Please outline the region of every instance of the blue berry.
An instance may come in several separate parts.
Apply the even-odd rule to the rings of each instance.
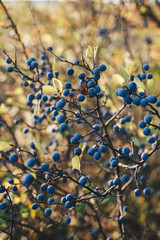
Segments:
[[[131,150],[127,147],[125,147],[122,149],[122,153],[126,155],[129,155],[130,151]]]
[[[157,101],[157,97],[155,96],[151,96],[151,95],[147,97],[148,102],[151,103],[156,103]]]
[[[100,129],[99,125],[93,125],[93,128],[97,133]]]
[[[50,184],[47,188],[47,193],[52,194],[54,193],[54,187],[51,185]]]
[[[116,160],[114,160],[111,162],[111,166],[114,168],[118,166],[118,161]]]
[[[59,127],[60,131],[62,131],[62,132],[66,130],[67,128],[67,124],[65,123],[61,123]]]
[[[147,125],[148,124],[152,121],[152,116],[148,115],[144,117],[144,121]]]
[[[34,166],[36,162],[34,158],[29,158],[27,161],[27,166],[29,167],[33,167]]]
[[[156,137],[152,136],[147,139],[148,143],[153,144],[155,142],[155,138]]]
[[[149,127],[145,127],[143,130],[143,134],[146,136],[148,136],[151,132],[150,128]]]
[[[140,104],[141,99],[138,97],[134,97],[133,100],[133,104],[137,106],[141,105]]]
[[[87,182],[87,178],[83,176],[79,179],[79,183],[81,186],[85,186],[85,185]]]
[[[105,71],[107,69],[106,65],[102,64],[100,65],[99,66],[99,70],[101,71]]]
[[[95,152],[93,156],[95,159],[96,160],[100,160],[101,158],[101,153],[99,152]]]
[[[18,155],[16,154],[12,154],[9,159],[12,163],[14,163],[18,161]]]
[[[31,183],[32,183],[34,179],[33,175],[32,175],[29,173],[25,174],[22,178],[22,181],[27,188]]]
[[[120,179],[119,178],[115,178],[113,181],[114,186],[115,185],[119,185],[120,183]]]
[[[149,154],[145,152],[144,151],[141,155],[141,159],[143,160],[147,160],[149,156]]]
[[[132,103],[132,99],[129,94],[126,94],[125,98],[124,96],[123,99],[126,104],[131,104]]]
[[[81,148],[75,148],[74,153],[76,155],[81,155],[82,151]]]
[[[149,70],[149,66],[150,65],[146,64],[143,66],[143,70],[148,71]]]
[[[118,132],[120,128],[119,127],[118,125],[114,125],[113,127],[113,131]]]
[[[52,211],[50,208],[45,209],[45,212],[44,213],[46,217],[49,217],[51,215]]]
[[[33,149],[35,149],[35,145],[33,139],[30,143],[30,147]]]
[[[52,156],[52,159],[56,162],[58,162],[60,159],[60,154],[58,152],[54,152]]]
[[[1,202],[0,205],[0,210],[5,210],[7,208],[7,204],[5,202]]]
[[[8,181],[9,184],[14,184],[14,182],[13,178],[10,178]]]
[[[144,98],[140,100],[140,104],[143,108],[144,107],[148,104],[148,99]]]
[[[128,182],[129,180],[129,176],[126,174],[125,173],[122,177],[123,182]]]
[[[69,94],[69,90],[67,89],[66,88],[63,92],[63,96],[68,96]]]
[[[145,128],[146,124],[144,121],[139,121],[138,126],[141,128]]]
[[[77,99],[79,102],[83,102],[85,100],[85,96],[83,94],[79,94],[77,97]]]
[[[135,189],[134,191],[134,195],[137,197],[139,197],[141,195],[141,191],[139,189]]]
[[[136,92],[137,91],[137,87],[136,83],[132,82],[129,82],[128,87],[131,91]]]
[[[146,195],[150,195],[151,194],[151,190],[149,188],[145,188],[143,191],[144,194]]]
[[[52,204],[55,200],[54,198],[50,198],[47,200],[48,204]]]
[[[65,99],[61,99],[56,103],[56,107],[59,109],[61,109],[65,106],[66,102]]]
[[[128,212],[128,206],[124,206],[123,209],[123,211]]]
[[[74,69],[72,68],[68,68],[67,71],[67,75],[72,76],[74,73]]]
[[[99,151],[100,153],[104,153],[108,150],[107,149],[106,145],[100,145],[99,147]]]
[[[49,168],[49,164],[47,163],[42,163],[40,168],[41,168],[42,171],[48,171]]]
[[[70,82],[66,82],[64,86],[66,87],[64,88],[70,89],[72,86]]]
[[[71,208],[72,206],[71,202],[69,201],[68,200],[65,204],[66,209],[67,208]]]
[[[81,73],[79,74],[78,75],[79,80],[80,79],[84,79],[85,77],[85,73]]]
[[[152,74],[149,73],[147,76],[148,79],[152,79],[153,78]]]
[[[38,194],[37,199],[40,203],[41,202],[44,200],[44,194]]]
[[[34,210],[36,210],[38,208],[38,204],[36,203],[32,204],[32,207],[30,207]]]
[[[7,72],[13,72],[14,68],[11,66],[9,66],[6,68]]]
[[[12,189],[13,192],[16,192],[18,190],[17,186],[13,186]]]
[[[146,79],[146,74],[144,73],[143,72],[140,76],[140,77],[142,80]]]
[[[66,201],[71,201],[73,199],[73,195],[71,194],[67,194],[66,197]]]
[[[68,224],[72,221],[71,220],[68,216],[65,220],[65,223]]]
[[[66,197],[62,197],[61,200],[61,202],[65,204],[67,200],[66,201]]]
[[[60,115],[58,115],[56,119],[58,123],[63,123],[65,121],[66,117],[62,114]]]

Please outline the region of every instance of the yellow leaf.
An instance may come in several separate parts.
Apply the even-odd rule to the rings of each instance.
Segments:
[[[17,87],[14,91],[14,95],[22,95],[24,92],[22,87]]]
[[[40,101],[39,101],[34,109],[34,114],[39,117],[40,115]]]
[[[44,85],[42,88],[44,94],[52,96],[52,95],[57,94],[58,94],[56,89],[53,87],[49,85]]]
[[[75,169],[80,170],[80,161],[78,156],[77,155],[73,157],[72,160],[72,167]]]
[[[144,88],[144,84],[139,78],[135,76],[134,79],[135,84],[136,82],[137,88]]]
[[[86,56],[89,57],[93,57],[93,49],[89,44],[86,50]]]
[[[54,87],[57,91],[58,92],[62,92],[62,88],[63,90],[62,86],[62,82],[59,80],[55,78],[53,78],[53,83]]]
[[[5,151],[11,149],[11,145],[5,141],[0,141],[0,151]]]
[[[151,80],[150,78],[147,82],[147,87],[150,92],[153,92],[155,88],[155,82],[153,78]]]
[[[95,48],[94,46],[94,60],[96,57],[98,49],[98,44]]]
[[[120,85],[124,83],[125,81],[123,77],[121,75],[117,74],[113,74],[112,77],[112,81],[115,83]]]

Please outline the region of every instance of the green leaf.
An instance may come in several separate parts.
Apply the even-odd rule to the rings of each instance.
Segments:
[[[53,78],[53,83],[54,87],[56,90],[56,91],[61,93],[63,89],[62,86],[62,82],[59,80],[55,78]]]
[[[75,169],[80,170],[80,161],[78,156],[77,155],[73,157],[72,160],[72,167]]]
[[[55,71],[55,67],[56,59],[54,57],[53,61],[52,70],[54,74]]]
[[[57,94],[58,94],[56,89],[53,87],[49,85],[45,85],[41,87],[43,88],[42,89],[44,94],[52,96],[52,95]]]
[[[39,142],[37,138],[34,138],[34,143],[37,150],[44,154],[48,154],[48,153],[41,143]]]
[[[89,44],[86,50],[86,56],[89,57],[93,57],[93,49]]]
[[[136,84],[138,89],[140,87],[144,88],[144,84],[138,77],[134,76],[134,81]]]
[[[123,78],[124,78],[125,82],[126,85],[129,81],[129,76],[125,69],[124,68],[120,68],[118,72],[119,75]]]
[[[4,137],[0,137],[0,142],[3,141],[7,142],[11,142],[12,140],[10,138]]]
[[[11,146],[8,142],[4,141],[0,141],[0,151],[5,151],[11,149]]]
[[[150,92],[153,92],[155,88],[155,82],[153,78],[151,80],[150,78],[147,82],[147,87]]]
[[[137,137],[133,136],[132,138],[131,136],[132,141],[133,141],[135,146],[139,147],[140,145],[139,141]]]
[[[34,110],[34,114],[39,117],[40,115],[40,100],[35,107]]]
[[[120,85],[124,83],[125,81],[125,80],[121,75],[117,74],[113,74],[112,77],[112,81],[116,84],[120,84]]]

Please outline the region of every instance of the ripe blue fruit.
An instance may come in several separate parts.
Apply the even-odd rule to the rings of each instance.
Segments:
[[[66,117],[62,114],[58,115],[56,119],[58,123],[63,123],[65,121]]]
[[[118,125],[114,125],[113,127],[113,131],[118,132],[119,130],[119,126]]]
[[[7,72],[13,72],[14,68],[11,66],[9,66],[6,68]]]
[[[140,100],[140,104],[143,108],[144,107],[148,104],[148,99],[144,98]]]
[[[115,168],[116,167],[118,166],[118,161],[117,160],[113,160],[111,163],[111,167]]]
[[[17,186],[13,186],[12,189],[13,192],[16,192],[18,190]]]
[[[132,103],[132,99],[129,94],[126,94],[125,98],[124,96],[123,99],[126,104],[131,104]]]
[[[124,88],[120,88],[118,91],[118,96],[125,97],[127,93],[127,92]]]
[[[52,204],[55,200],[54,198],[50,198],[47,200],[48,204]]]
[[[71,201],[73,199],[73,195],[71,194],[67,194],[66,197],[66,201]]]
[[[5,210],[7,208],[7,204],[5,202],[1,202],[0,205],[0,210]]]
[[[42,99],[45,103],[48,99],[48,97],[44,95],[42,98]]]
[[[49,168],[49,164],[47,163],[42,163],[40,168],[41,168],[42,171],[48,171]]]
[[[31,65],[32,69],[33,69],[38,67],[38,63],[36,61],[32,61]]]
[[[37,203],[33,203],[31,208],[34,210],[36,210],[38,208],[38,204]]]
[[[109,237],[108,236],[107,240],[113,240],[113,238]]]
[[[134,191],[134,195],[137,197],[138,197],[142,194],[141,193],[140,189],[135,189]]]
[[[34,179],[33,175],[32,175],[29,173],[25,174],[22,178],[22,181],[27,188],[31,183],[32,183]]]
[[[43,192],[46,192],[47,190],[48,184],[44,183],[40,186],[40,190]]]
[[[95,85],[93,89],[93,91],[95,94],[100,92],[100,87],[97,85]]]
[[[6,63],[9,64],[13,61],[9,58],[6,58]]]
[[[146,64],[143,66],[143,70],[148,71],[149,70],[149,66],[150,65]]]
[[[85,77],[85,73],[79,73],[78,76],[79,79],[84,79]]]
[[[153,144],[155,142],[155,138],[156,137],[152,136],[147,139],[148,143]]]
[[[160,107],[160,101],[159,99],[156,103],[156,107]]]
[[[149,127],[145,127],[143,130],[143,134],[146,136],[148,136],[151,132],[150,128]]]
[[[93,156],[95,159],[96,160],[100,160],[101,158],[101,153],[99,152],[95,152]]]
[[[93,125],[93,129],[98,132],[100,129],[99,125]]]
[[[12,163],[14,163],[18,161],[18,155],[16,154],[12,154],[9,159]]]
[[[44,200],[44,194],[38,194],[37,199],[37,200],[41,202],[42,201]]]
[[[146,74],[144,73],[143,72],[140,76],[140,77],[142,80],[146,79]]]
[[[82,152],[81,148],[75,148],[74,153],[74,154],[79,156],[79,154],[80,156]]]
[[[115,178],[113,181],[114,186],[115,185],[119,185],[120,183],[120,179],[119,178]]]
[[[137,86],[135,82],[129,82],[128,87],[131,91],[136,92],[137,90]]]
[[[126,119],[122,118],[118,121],[123,125],[125,124],[125,120]]]
[[[87,182],[87,178],[83,176],[79,179],[79,183],[81,186],[85,186],[85,185]]]
[[[110,187],[114,185],[113,180],[109,180],[108,183],[108,184]]]
[[[66,130],[67,128],[67,124],[65,123],[61,123],[59,127],[60,131],[62,131],[62,132]]]
[[[91,80],[87,83],[87,87],[90,88],[94,87],[95,83]]]
[[[62,197],[61,200],[62,203],[66,203],[67,199],[66,201],[66,197]]]
[[[134,81],[134,75],[131,75],[130,77],[130,81]]]
[[[148,79],[152,79],[153,78],[152,74],[149,73],[147,76]]]
[[[105,71],[107,69],[106,65],[102,64],[99,65],[99,70],[101,71]]]
[[[35,149],[35,145],[33,139],[30,143],[30,147],[33,149]]]
[[[131,117],[130,116],[126,116],[125,119],[126,122],[130,122],[131,121]]]
[[[65,99],[61,99],[56,103],[56,107],[59,109],[61,109],[65,106],[66,102]]]
[[[29,167],[33,167],[34,166],[36,162],[34,158],[29,158],[27,161],[27,166]]]
[[[68,76],[72,76],[74,73],[74,69],[72,68],[68,68],[67,70],[67,74]]]
[[[151,190],[149,188],[145,188],[143,191],[144,194],[146,195],[150,195],[151,194]]]
[[[99,148],[99,152],[104,153],[108,150],[107,149],[106,145],[100,145]]]
[[[110,163],[109,162],[105,162],[105,167],[110,167]]]
[[[121,215],[119,218],[119,222],[120,220],[122,222],[124,219],[123,215],[122,217]]]
[[[145,128],[146,124],[144,121],[139,121],[138,126],[141,128]]]
[[[52,51],[53,49],[53,47],[52,46],[48,46],[47,49],[48,51]]]
[[[141,105],[140,104],[141,99],[138,97],[134,97],[133,100],[133,104],[137,106]]]
[[[71,202],[69,201],[68,200],[65,204],[66,209],[67,208],[71,208],[72,206]]]
[[[68,224],[72,221],[71,220],[68,216],[65,220],[65,223]]]
[[[13,178],[10,178],[8,181],[9,184],[14,184],[14,182]]]
[[[146,181],[146,177],[145,176],[141,176],[140,179],[143,183],[144,182]]]
[[[44,213],[46,217],[49,217],[51,215],[52,211],[50,208],[45,209],[45,212]]]
[[[88,153],[89,156],[93,156],[96,150],[92,148],[90,148],[87,153]]]
[[[60,156],[59,152],[54,152],[52,156],[52,159],[56,162],[60,160]]]
[[[123,182],[128,182],[129,180],[129,176],[126,174],[125,173],[122,177]]]
[[[123,211],[128,212],[128,206],[124,206],[123,209]]]
[[[93,71],[94,76],[95,75],[99,75],[100,73],[100,72],[99,68],[95,68]]]
[[[54,187],[51,185],[50,184],[47,188],[47,193],[52,194],[54,193]]]
[[[67,89],[66,88],[63,92],[63,96],[68,96],[69,94],[69,90]]]
[[[3,195],[3,199],[6,199],[8,195],[6,194],[8,193],[4,193]]]
[[[130,151],[131,150],[127,147],[125,147],[122,149],[122,153],[126,155],[129,155]]]
[[[151,103],[156,103],[157,102],[157,98],[158,97],[154,96],[151,95],[147,97],[148,102]]]
[[[149,154],[145,152],[144,151],[141,155],[141,159],[143,160],[147,160],[149,156]]]
[[[28,128],[24,128],[23,131],[24,134],[26,134],[30,131],[29,130]]]
[[[64,84],[65,88],[70,89],[72,86],[70,82],[67,82]]]
[[[72,235],[68,237],[68,240],[74,240],[73,236]]]
[[[147,125],[148,124],[152,121],[152,116],[148,115],[144,117],[144,121]]]
[[[77,99],[79,102],[83,102],[85,100],[85,96],[83,94],[79,94],[77,97]]]

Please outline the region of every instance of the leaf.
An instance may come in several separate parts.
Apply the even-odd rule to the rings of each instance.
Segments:
[[[0,151],[4,151],[9,150],[11,149],[11,145],[5,141],[0,141]]]
[[[150,92],[153,92],[155,88],[155,82],[153,78],[151,80],[150,78],[147,82],[147,87]]]
[[[126,73],[127,72],[129,76],[135,71],[137,67],[136,62],[129,59],[130,58],[125,58],[126,69]]]
[[[40,100],[35,107],[34,110],[34,114],[39,117],[40,115]]]
[[[55,67],[56,59],[54,57],[53,61],[52,70],[54,74],[55,71]]]
[[[113,74],[112,77],[112,81],[117,84],[121,84],[120,85],[124,83],[125,81],[125,80],[121,75],[117,74]]]
[[[137,137],[133,136],[132,138],[131,136],[132,141],[133,141],[135,146],[139,147],[140,145],[139,141]]]
[[[120,68],[118,72],[118,74],[122,76],[124,78],[125,82],[126,85],[129,81],[129,76],[125,69],[124,68]]]
[[[9,138],[4,137],[0,137],[0,142],[3,141],[7,142],[11,142],[11,139]]]
[[[53,78],[53,83],[54,87],[56,90],[56,91],[61,93],[63,89],[62,86],[62,82],[59,80],[55,78]]]
[[[144,88],[144,84],[139,78],[135,76],[134,79],[135,84],[136,82],[137,88],[142,87]]]
[[[86,50],[86,56],[89,57],[93,57],[93,49],[89,44]]]
[[[34,138],[34,142],[36,149],[42,153],[47,154],[48,154],[48,153],[41,143],[37,140],[39,139]]]
[[[17,87],[14,91],[14,95],[18,96],[16,95],[22,95],[24,92],[22,87]]]
[[[56,89],[53,87],[49,85],[45,85],[41,87],[43,88],[42,89],[44,94],[52,96],[52,95],[57,94],[58,94]]]
[[[73,157],[72,160],[72,167],[75,169],[80,170],[80,161],[78,156],[77,155]]]

